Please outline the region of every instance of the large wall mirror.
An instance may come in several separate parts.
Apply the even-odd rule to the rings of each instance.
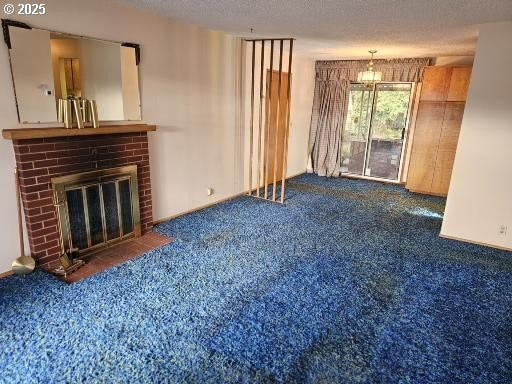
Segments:
[[[21,23],[11,22],[5,37],[9,52],[19,118],[20,123],[44,123],[57,122],[57,111],[58,99],[77,98],[96,100],[100,121],[141,120],[141,113],[138,72],[140,53],[137,44],[119,43],[88,38],[33,28]]]

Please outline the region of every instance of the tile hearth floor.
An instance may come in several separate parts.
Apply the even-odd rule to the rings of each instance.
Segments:
[[[103,250],[84,259],[86,264],[71,274],[66,277],[62,276],[56,276],[60,279],[70,284],[75,283],[101,272],[118,265],[138,257],[150,251],[168,244],[175,240],[171,238],[154,232],[149,232],[139,238],[130,240],[123,243],[117,244]],[[56,266],[53,266],[53,268],[48,270],[51,273]]]

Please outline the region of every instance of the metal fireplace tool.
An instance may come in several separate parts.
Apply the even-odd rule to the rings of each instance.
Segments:
[[[16,274],[22,275],[27,274],[33,271],[35,267],[35,260],[30,256],[25,256],[23,229],[22,215],[21,208],[21,199],[20,186],[17,167],[14,171],[17,203],[18,224],[19,228],[19,236],[20,252],[20,256],[13,261],[12,266],[12,271]]]
[[[59,259],[61,265],[53,271],[57,275],[66,277],[75,271],[85,264],[85,263],[82,259],[78,259],[79,255],[79,249],[71,247],[65,250],[64,242],[62,234],[62,226],[59,220],[59,230],[61,249],[61,255]],[[57,217],[60,217],[60,210],[65,203],[61,201],[57,201],[57,197],[55,197],[55,203],[54,205],[57,211]],[[68,225],[68,234],[70,240],[71,236],[70,230]]]

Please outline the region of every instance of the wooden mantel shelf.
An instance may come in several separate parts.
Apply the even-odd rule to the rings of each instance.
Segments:
[[[80,129],[74,128],[68,129],[60,127],[42,128],[32,128],[6,129],[2,130],[2,135],[4,139],[13,140],[20,140],[44,138],[67,137],[98,135],[106,135],[127,133],[142,132],[156,131],[156,125],[138,124],[134,124],[132,125],[117,125],[101,126],[97,128],[84,128]]]

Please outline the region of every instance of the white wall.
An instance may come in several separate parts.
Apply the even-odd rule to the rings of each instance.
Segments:
[[[9,270],[11,262],[19,255],[18,235],[16,205],[16,194],[14,184],[13,171],[15,164],[14,154],[11,141],[0,139],[0,227],[1,225],[0,238],[0,273]],[[8,61],[7,48],[0,41],[0,82],[3,86],[0,92],[0,128],[12,128],[17,126],[17,116],[11,80],[11,76]]]
[[[512,79],[511,75],[512,61],[512,22],[481,25],[469,93],[464,115],[447,202],[441,235],[505,248],[512,249]],[[506,235],[499,235],[499,225],[506,225],[509,231]]]
[[[474,61],[474,56],[441,56],[435,58],[434,61],[433,65],[438,66],[472,66]]]
[[[232,36],[169,20],[158,16],[99,0],[80,1],[76,0],[46,0],[46,15],[9,17],[41,28],[115,41],[139,43],[141,47],[140,77],[142,113],[145,122],[157,124],[158,131],[149,134],[153,193],[153,211],[155,220],[163,219],[234,195],[243,191],[244,149],[244,136],[241,130],[241,111],[237,103],[242,85],[240,66],[243,58],[240,40]],[[0,218],[0,272],[8,270],[13,259],[18,256],[15,199],[12,171],[15,164],[11,141],[0,140],[0,206],[2,214]],[[292,103],[293,110],[289,173],[297,173],[305,169],[301,146],[306,148],[314,76],[309,74],[314,62],[309,62],[294,72],[298,85],[302,77],[303,91],[296,85]],[[4,85],[0,91],[0,128],[18,128],[6,46],[0,46],[0,84]],[[215,195],[207,196],[206,191],[209,186],[215,189]]]
[[[305,172],[307,167],[307,155],[311,118],[315,81],[315,61],[307,57],[297,55],[293,58],[292,65],[292,83],[290,129],[287,171],[287,176],[293,176]]]

